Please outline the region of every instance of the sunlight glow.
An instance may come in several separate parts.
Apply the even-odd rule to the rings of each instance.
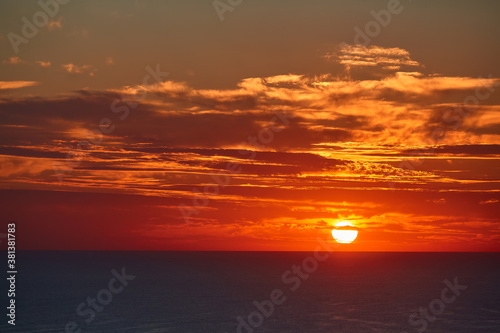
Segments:
[[[332,230],[332,235],[335,240],[339,243],[349,243],[353,242],[356,238],[358,234],[358,231],[354,229],[354,225],[349,222],[345,221],[341,222],[340,222],[335,225],[335,229]]]

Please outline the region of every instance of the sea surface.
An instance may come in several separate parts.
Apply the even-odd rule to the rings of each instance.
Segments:
[[[16,302],[16,326],[7,324],[8,289],[7,278],[1,285],[3,311],[0,332],[142,332],[146,333],[179,332],[315,332],[495,332],[500,332],[500,253],[377,253],[241,252],[27,252],[17,253]],[[123,272],[126,276],[121,283],[118,278]]]

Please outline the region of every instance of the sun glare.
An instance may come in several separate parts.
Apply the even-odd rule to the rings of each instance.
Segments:
[[[353,242],[356,238],[359,232],[355,229],[354,225],[349,222],[345,221],[336,224],[334,229],[332,231],[332,235],[335,240],[339,243],[349,243]]]

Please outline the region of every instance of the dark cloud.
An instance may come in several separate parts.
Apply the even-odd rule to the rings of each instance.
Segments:
[[[63,158],[67,155],[60,152],[50,151],[46,151],[33,149],[17,147],[7,147],[3,146],[5,147],[0,147],[0,155],[21,156],[28,157],[51,158]]]
[[[457,155],[481,156],[496,155],[500,155],[500,145],[492,144],[472,144],[470,145],[453,145],[455,146],[446,145],[435,147],[431,147],[423,149],[419,149],[418,151],[412,150],[403,150],[401,156],[413,154],[414,155],[417,151],[423,155],[431,154],[432,155],[438,155],[442,154]]]

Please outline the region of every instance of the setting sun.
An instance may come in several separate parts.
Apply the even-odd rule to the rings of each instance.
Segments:
[[[332,230],[332,235],[335,240],[339,243],[349,243],[353,242],[356,238],[358,234],[358,231],[354,229],[354,225],[349,222],[345,221],[338,223],[335,225],[335,229]]]

